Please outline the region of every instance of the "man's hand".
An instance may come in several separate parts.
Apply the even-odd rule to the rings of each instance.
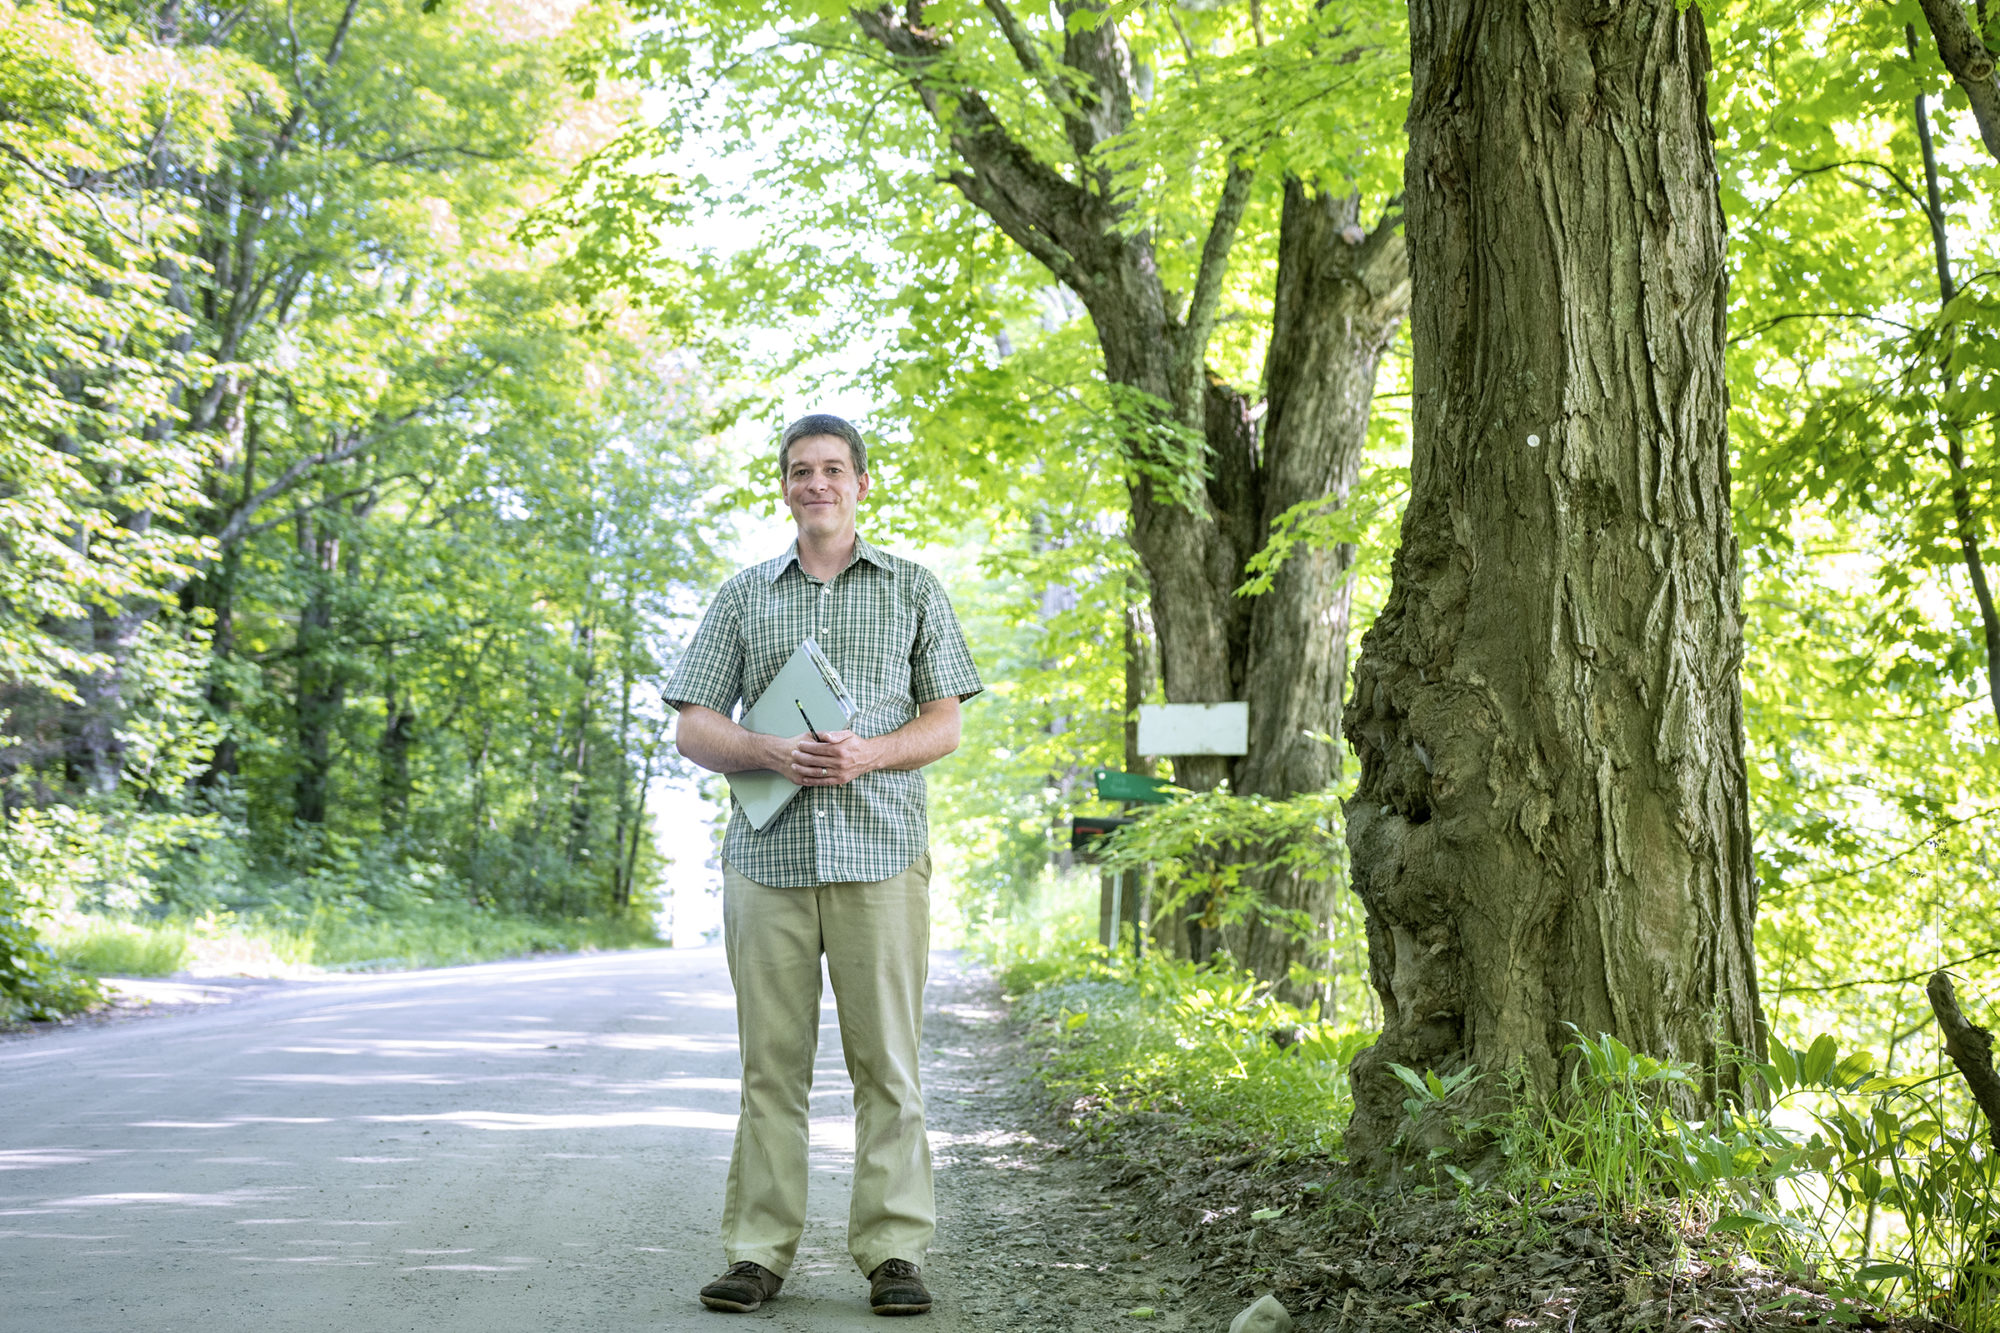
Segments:
[[[914,771],[954,751],[960,739],[960,701],[954,696],[920,703],[917,718],[886,735],[863,739],[851,731],[824,733],[826,741],[816,741],[808,734],[786,738],[749,732],[723,714],[692,703],[681,703],[675,741],[681,754],[704,769],[725,773],[762,769],[775,772],[802,786],[842,786],[874,770]]]
[[[851,782],[863,774],[881,766],[878,761],[881,748],[877,741],[860,737],[851,731],[824,732],[825,741],[816,741],[809,734],[794,738],[791,756],[792,769],[789,776],[801,786],[840,786]]]

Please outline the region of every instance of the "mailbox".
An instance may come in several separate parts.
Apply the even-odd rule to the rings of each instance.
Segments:
[[[1100,858],[1101,842],[1104,837],[1116,829],[1133,823],[1129,818],[1095,815],[1078,815],[1073,818],[1071,829],[1071,849],[1082,863],[1096,863]]]

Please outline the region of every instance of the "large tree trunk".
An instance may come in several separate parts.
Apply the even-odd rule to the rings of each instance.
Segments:
[[[1661,0],[1588,7],[1571,0],[1484,7],[1473,0],[1412,0],[1413,98],[1406,176],[1416,378],[1412,492],[1388,605],[1365,639],[1344,724],[1364,768],[1346,817],[1355,885],[1367,908],[1371,977],[1385,1011],[1382,1040],[1354,1063],[1350,1149],[1358,1161],[1381,1161],[1403,1115],[1388,1061],[1422,1069],[1523,1070],[1533,1090],[1553,1091],[1571,1025],[1715,1071],[1724,1045],[1758,1050],[1762,1026],[1751,948],[1755,897],[1742,751],[1739,602],[1725,434],[1723,229],[1705,100],[1708,58],[1701,12]]]
[[[1263,546],[1281,513],[1302,500],[1323,496],[1328,510],[1343,507],[1360,475],[1379,362],[1398,333],[1411,293],[1400,216],[1392,214],[1369,232],[1360,227],[1360,198],[1313,192],[1293,178],[1285,186],[1272,338],[1264,374],[1268,408],[1263,425],[1263,471],[1256,545]],[[1265,593],[1250,602],[1245,697],[1251,700],[1250,753],[1236,764],[1232,783],[1238,792],[1282,798],[1323,788],[1340,779],[1339,711],[1347,664],[1354,547],[1342,545],[1295,548]],[[1254,916],[1227,943],[1260,978],[1289,978],[1294,963],[1322,970],[1331,933],[1308,939]],[[1273,904],[1330,924],[1339,882],[1305,880],[1287,871],[1258,876],[1257,889]],[[1284,996],[1303,1005],[1321,988],[1286,980]]]

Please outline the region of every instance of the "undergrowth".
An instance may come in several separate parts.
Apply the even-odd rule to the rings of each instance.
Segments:
[[[1451,1120],[1459,1143],[1488,1148],[1483,1181],[1457,1162],[1471,1159],[1444,1146],[1431,1148],[1428,1159],[1474,1211],[1496,1199],[1542,1207],[1581,1195],[1601,1212],[1628,1217],[1658,1213],[1687,1237],[1737,1235],[1750,1257],[1824,1285],[1840,1322],[1860,1325],[1891,1314],[1969,1333],[2000,1333],[2000,1164],[1977,1114],[1947,1076],[1878,1076],[1869,1051],[1842,1053],[1829,1035],[1798,1049],[1771,1038],[1764,1059],[1743,1069],[1762,1096],[1732,1103],[1704,1121],[1683,1114],[1702,1082],[1698,1067],[1633,1051],[1611,1035],[1578,1036],[1568,1049],[1574,1058],[1566,1083],[1555,1097],[1537,1100],[1511,1081],[1498,1111],[1469,1116],[1476,1069],[1448,1076],[1391,1065],[1409,1095],[1403,1102],[1410,1128]]]
[[[388,912],[353,903],[319,903],[296,908],[272,907],[249,913],[210,912],[198,917],[130,920],[79,914],[63,919],[46,932],[47,949],[62,966],[97,976],[163,976],[190,968],[205,972],[263,974],[310,970],[387,971],[454,965],[546,952],[645,947],[660,943],[650,920],[638,915],[561,920],[505,913],[454,901],[406,904]]]
[[[1456,1196],[1469,1221],[1508,1214],[1532,1235],[1538,1217],[1576,1210],[1631,1219],[1653,1216],[1691,1245],[1736,1244],[1745,1257],[1826,1289],[1838,1323],[1869,1325],[1889,1316],[1965,1333],[2000,1332],[2000,1159],[1977,1112],[1951,1075],[1883,1077],[1867,1051],[1842,1052],[1830,1036],[1795,1048],[1773,1038],[1760,1060],[1742,1057],[1742,1082],[1757,1094],[1698,1119],[1704,1071],[1633,1051],[1611,1035],[1574,1033],[1565,1085],[1553,1096],[1532,1097],[1517,1078],[1390,1067],[1407,1091],[1405,1152],[1417,1157],[1414,1188]],[[1226,966],[1197,968],[1180,959],[1109,954],[1091,939],[1091,895],[1077,887],[1072,898],[993,926],[985,935],[991,964],[1044,1049],[1043,1083],[1074,1108],[1079,1129],[1109,1134],[1131,1113],[1172,1115],[1190,1148],[1218,1158],[1254,1146],[1263,1161],[1339,1151],[1351,1105],[1346,1064],[1373,1036],[1325,1023],[1273,998],[1269,987]]]
[[[999,925],[987,935],[989,957],[1015,1008],[1045,1045],[1044,1084],[1071,1104],[1079,1129],[1099,1130],[1132,1113],[1177,1117],[1188,1137],[1219,1154],[1252,1147],[1278,1158],[1337,1152],[1351,1106],[1345,1066],[1374,1036],[1336,1027],[1271,996],[1270,987],[1225,964],[1201,967],[1153,952],[1135,960],[1127,946],[1115,956],[1087,937],[1082,907],[1071,905]]]

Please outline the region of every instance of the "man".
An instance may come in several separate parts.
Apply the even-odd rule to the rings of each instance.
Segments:
[[[794,1258],[803,1227],[808,1164],[808,1100],[818,1036],[821,955],[831,977],[857,1117],[848,1250],[870,1282],[870,1307],[879,1315],[921,1314],[932,1306],[920,1270],[936,1221],[918,1067],[922,996],[927,974],[929,861],[923,766],[955,750],[960,736],[960,703],[983,688],[947,598],[931,573],[858,539],[855,514],[870,488],[864,443],[855,428],[838,417],[815,413],[786,427],[778,457],[783,497],[797,524],[797,540],[782,557],[737,573],[719,592],[669,683],[667,696],[679,711],[677,747],[690,761],[716,772],[770,769],[805,788],[760,832],[734,807],[724,842],[724,939],[737,1001],[743,1094],[722,1218],[727,1271],[699,1293],[709,1309],[749,1312],[776,1294]],[[778,737],[754,734],[730,719],[735,704],[753,702],[808,635],[818,642],[859,706],[850,729]]]

